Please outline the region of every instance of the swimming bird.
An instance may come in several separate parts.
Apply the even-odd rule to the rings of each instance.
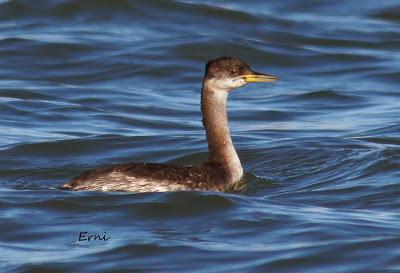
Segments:
[[[201,108],[203,125],[205,129],[209,152],[208,160],[197,166],[181,166],[169,164],[153,163],[132,163],[115,165],[88,171],[73,179],[60,188],[74,190],[115,191],[146,192],[175,191],[197,190],[208,191],[224,191],[234,188],[243,178],[244,172],[239,158],[232,141],[228,124],[227,109],[227,99],[230,92],[249,83],[262,82],[271,82],[277,80],[275,76],[259,73],[252,70],[247,63],[237,58],[224,56],[208,62],[205,67],[205,72],[201,92]]]

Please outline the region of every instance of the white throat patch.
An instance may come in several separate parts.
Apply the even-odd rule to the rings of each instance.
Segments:
[[[213,79],[208,79],[205,84],[206,84],[206,88],[210,89],[211,90],[219,90],[227,92],[231,91],[233,89],[238,88],[245,85],[246,81],[242,78],[211,78]]]

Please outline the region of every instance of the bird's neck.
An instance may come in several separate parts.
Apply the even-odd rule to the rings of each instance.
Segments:
[[[235,182],[241,179],[243,175],[243,170],[239,158],[233,145],[228,124],[227,109],[227,100],[228,92],[225,90],[216,90],[211,87],[204,81],[202,89],[201,107],[203,118],[203,122],[206,132],[209,150],[209,157],[208,162],[221,164],[225,170],[228,182]]]

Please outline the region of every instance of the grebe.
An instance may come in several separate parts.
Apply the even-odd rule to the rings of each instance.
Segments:
[[[212,191],[225,191],[233,188],[243,179],[243,168],[232,142],[229,129],[226,106],[228,95],[232,90],[253,82],[274,82],[277,78],[273,76],[252,71],[248,65],[240,59],[229,57],[220,57],[207,63],[205,67],[205,74],[203,80],[201,95],[201,109],[203,117],[203,123],[206,133],[209,151],[209,157],[207,161],[197,166],[179,166],[170,164],[150,163],[133,163],[110,166],[88,171],[73,179],[60,188],[74,190],[115,191],[148,192],[197,190]]]

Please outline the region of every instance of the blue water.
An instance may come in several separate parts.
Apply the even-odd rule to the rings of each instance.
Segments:
[[[0,7],[0,272],[7,272],[262,272],[387,272],[400,272],[400,1],[345,0],[329,1],[193,1],[145,0],[133,1],[79,0],[3,1]],[[222,55],[232,55],[246,60],[254,70],[279,76],[280,80],[271,84],[247,86],[233,92],[229,98],[229,117],[233,139],[246,172],[247,190],[240,193],[188,192],[135,194],[131,193],[73,192],[59,190],[58,186],[86,170],[109,164],[129,162],[166,162],[180,164],[197,164],[208,157],[199,104],[201,83],[205,62]],[[80,237],[96,234],[109,240],[78,241]]]

